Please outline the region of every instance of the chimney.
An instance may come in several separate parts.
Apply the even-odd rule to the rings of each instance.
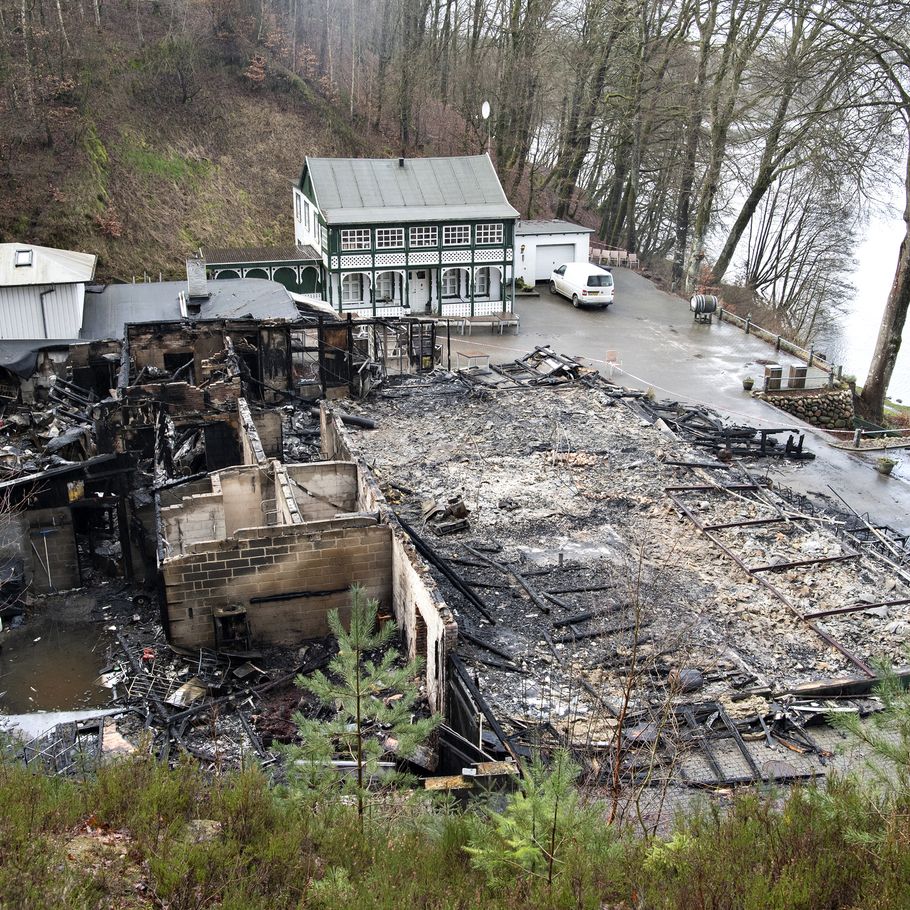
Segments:
[[[188,291],[187,295],[190,300],[197,298],[208,298],[210,294],[207,287],[206,268],[206,263],[200,249],[197,255],[186,260],[187,286]]]
[[[399,166],[400,168],[404,168],[405,164],[405,158],[403,157],[399,157]]]

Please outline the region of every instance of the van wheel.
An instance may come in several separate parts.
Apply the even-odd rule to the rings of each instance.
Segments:
[[[579,308],[579,299],[577,295],[573,295],[572,299],[572,303],[575,308]]]
[[[556,287],[554,282],[550,280],[549,285],[549,290],[550,294],[555,296],[557,293]]]

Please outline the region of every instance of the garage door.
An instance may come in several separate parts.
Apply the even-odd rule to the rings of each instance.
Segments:
[[[537,244],[535,281],[541,281],[548,280],[553,270],[563,264],[575,261],[575,244]]]

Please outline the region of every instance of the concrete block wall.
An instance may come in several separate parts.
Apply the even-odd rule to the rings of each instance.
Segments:
[[[29,511],[25,513],[27,536],[25,541],[30,557],[26,559],[26,573],[30,572],[33,592],[41,594],[54,590],[61,591],[78,587],[81,583],[78,564],[78,557],[71,513],[69,507],[62,507]],[[34,532],[43,529],[52,531],[45,537]]]
[[[393,586],[393,611],[411,657],[418,656],[424,661],[428,699],[434,710],[445,712],[447,655],[457,642],[457,624],[426,564],[413,547],[409,537],[401,527],[365,462],[356,458],[355,450],[340,420],[330,407],[322,403],[320,413],[321,439],[323,456],[354,461],[358,468],[358,507],[364,511],[376,510],[392,532]]]
[[[291,489],[305,521],[329,519],[342,512],[369,511],[358,499],[358,470],[356,464],[349,461],[329,461],[285,466],[292,481]]]
[[[251,410],[252,418],[257,430],[264,453],[269,458],[283,458],[282,414],[278,411],[268,410]]]
[[[218,474],[222,486],[225,517],[225,536],[229,537],[242,528],[265,527],[269,522],[268,510],[275,508],[274,503],[264,503],[264,489],[271,491],[273,485],[266,472],[256,466],[242,466],[222,470]],[[266,498],[273,498],[270,491]]]
[[[203,541],[222,540],[226,536],[224,507],[222,492],[197,494],[184,498],[181,503],[160,508],[162,529],[168,545],[168,552],[175,554],[183,553],[187,546]]]
[[[314,524],[240,531],[234,540],[195,545],[188,554],[163,561],[162,570],[173,643],[190,647],[214,646],[213,608],[238,604],[246,607],[252,635],[255,642],[291,644],[329,632],[325,616],[331,608],[343,609],[348,603],[350,585],[358,583],[387,610],[392,608],[392,552],[390,528],[358,517]]]
[[[260,439],[257,426],[254,421],[248,404],[244,398],[238,398],[237,403],[239,426],[239,434],[244,464],[265,466],[267,458]]]
[[[394,615],[408,649],[409,658],[419,657],[424,665],[428,701],[434,711],[444,712],[446,696],[447,654],[456,645],[458,628],[454,617],[430,573],[428,566],[416,551],[408,535],[401,527],[365,462],[358,461],[358,500],[364,510],[375,509],[389,526],[392,534],[392,602]]]
[[[279,460],[275,460],[271,463],[274,482],[274,495],[277,508],[277,524],[302,524],[305,519],[299,507],[295,497],[296,487],[292,482],[285,466]]]

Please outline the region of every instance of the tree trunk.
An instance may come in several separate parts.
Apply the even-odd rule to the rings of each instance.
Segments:
[[[901,345],[901,341],[910,305],[910,157],[907,158],[905,180],[905,206],[903,216],[905,224],[905,235],[901,243],[895,275],[883,316],[871,365],[860,398],[860,408],[868,419],[881,420],[887,390]],[[908,145],[910,145],[910,131],[908,131]]]
[[[692,197],[699,140],[703,116],[703,98],[715,21],[716,6],[711,5],[707,18],[701,26],[701,38],[699,52],[699,60],[692,92],[692,106],[686,130],[685,151],[675,215],[675,243],[671,285],[671,291],[677,291],[683,278],[691,221]]]

